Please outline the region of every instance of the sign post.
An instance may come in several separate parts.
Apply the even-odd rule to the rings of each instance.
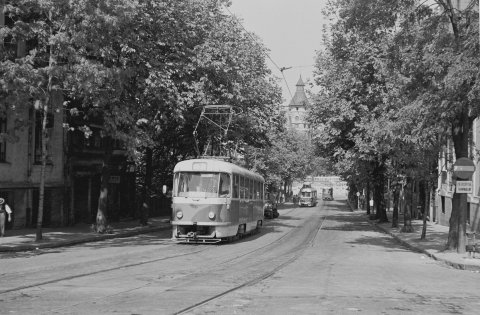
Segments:
[[[455,193],[459,195],[454,197],[452,201],[453,205],[457,204],[459,210],[457,238],[458,238],[457,251],[459,253],[466,253],[466,231],[467,197],[467,193],[473,192],[473,190],[471,178],[475,170],[475,165],[472,160],[465,158],[458,158],[454,164],[453,167],[454,176],[458,179],[463,179],[463,181],[456,180],[456,186]]]

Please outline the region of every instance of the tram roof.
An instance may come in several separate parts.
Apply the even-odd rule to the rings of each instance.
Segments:
[[[260,175],[254,172],[232,163],[226,162],[221,160],[211,159],[191,159],[183,161],[177,163],[174,169],[174,172],[184,171],[186,172],[190,171],[195,172],[201,171],[210,172],[217,172],[236,173],[242,175],[247,175],[263,181],[265,179]]]

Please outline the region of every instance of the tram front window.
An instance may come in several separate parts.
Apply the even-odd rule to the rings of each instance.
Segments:
[[[309,192],[302,192],[301,195],[303,197],[311,197],[311,193]]]
[[[223,197],[228,195],[230,191],[230,178],[229,174],[213,172],[208,173],[202,172],[185,172],[183,173],[177,173],[175,177],[176,177],[178,185],[177,196],[182,197]]]

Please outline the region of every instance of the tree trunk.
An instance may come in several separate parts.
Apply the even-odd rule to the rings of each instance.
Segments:
[[[423,210],[423,221],[421,238],[422,240],[426,239],[427,223],[427,216],[430,204],[430,189],[428,181],[425,181],[424,189],[425,195],[425,200]]]
[[[108,191],[109,181],[111,169],[110,167],[112,154],[112,139],[107,137],[105,142],[107,143],[102,169],[101,180],[101,186],[98,205],[96,218],[95,231],[102,234],[108,232],[108,223],[106,214],[108,207]]]
[[[467,196],[466,194],[459,194],[454,191],[452,203],[452,211],[449,223],[449,233],[446,247],[449,250],[455,250],[459,253],[465,253],[466,249],[465,247],[466,243],[466,222]],[[462,115],[459,115],[458,119],[458,123],[452,126],[452,136],[455,152],[456,159],[459,159],[463,157],[468,158],[469,154],[468,146],[469,142],[469,131],[471,126],[471,122],[469,118],[467,109],[464,109]]]
[[[148,225],[149,210],[151,202],[151,195],[152,189],[151,189],[153,170],[152,168],[153,152],[152,148],[148,147],[145,150],[145,172],[144,183],[142,191],[142,203],[140,217],[140,225]]]
[[[386,212],[384,193],[385,191],[385,168],[382,163],[378,163],[375,170],[374,197],[374,203],[376,206],[376,214],[375,218],[377,219],[379,223],[388,222],[388,218]]]
[[[41,166],[40,175],[39,198],[38,212],[36,230],[36,241],[39,241],[43,239],[42,231],[43,219],[44,192],[45,190],[45,174],[47,155],[47,141],[49,140],[47,134],[47,121],[48,117],[49,105],[51,99],[52,87],[52,69],[54,62],[53,54],[52,49],[54,48],[50,44],[49,51],[49,70],[46,96],[45,101],[41,106],[42,112],[41,144]],[[49,19],[52,20],[52,13],[53,12],[49,11]],[[50,27],[50,35],[52,35],[52,30]]]
[[[394,228],[398,227],[398,221],[399,203],[399,199],[400,189],[398,185],[398,184],[394,186],[393,193],[393,206],[392,223],[392,227]]]
[[[404,194],[405,198],[403,213],[404,211],[404,225],[401,230],[401,232],[408,233],[414,232],[414,231],[411,220],[412,209],[413,187],[413,181],[411,178],[407,177],[407,183],[405,188],[404,189]]]
[[[50,97],[47,96],[45,103],[42,107],[42,112],[41,147],[41,166],[40,175],[39,198],[38,211],[36,229],[36,241],[39,241],[43,239],[42,231],[43,219],[43,214],[45,183],[45,174],[47,155],[47,143],[48,139],[47,135],[47,131],[48,107],[48,102],[50,101]],[[50,85],[51,77],[49,79],[49,87]]]

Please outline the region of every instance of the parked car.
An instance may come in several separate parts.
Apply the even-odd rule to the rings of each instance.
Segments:
[[[277,205],[273,202],[271,201],[267,201],[264,206],[264,217],[268,219],[278,218],[279,214],[277,209]]]

